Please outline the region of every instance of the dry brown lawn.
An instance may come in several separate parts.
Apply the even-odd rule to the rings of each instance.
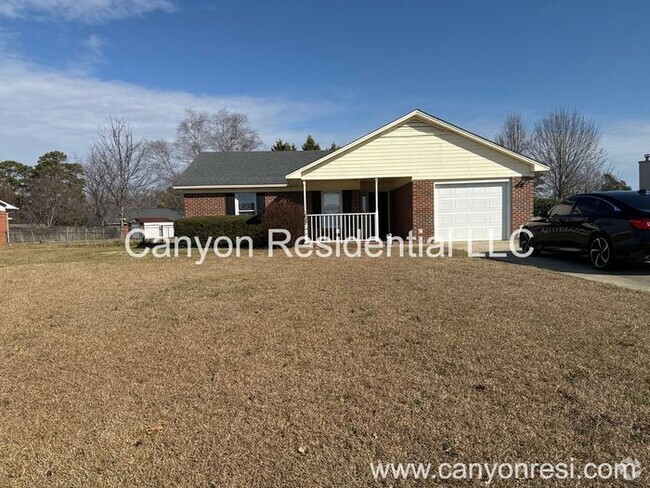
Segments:
[[[132,260],[119,248],[22,247],[0,252],[0,486],[146,486],[150,487],[277,486],[384,486],[370,477],[370,461],[556,461],[567,460],[607,462],[633,456],[647,467],[641,479],[623,486],[648,486],[650,431],[650,295],[534,269],[478,259],[270,259],[261,254],[251,259],[210,259],[201,267],[186,259]],[[415,486],[435,486],[432,480]]]

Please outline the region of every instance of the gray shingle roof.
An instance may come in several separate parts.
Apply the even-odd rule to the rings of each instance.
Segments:
[[[178,210],[159,208],[144,208],[142,209],[138,209],[128,213],[126,217],[128,221],[138,218],[165,218],[174,221],[182,217],[183,216],[182,212]]]
[[[186,170],[176,181],[174,186],[240,185],[287,184],[284,176],[321,158],[330,151],[258,151],[254,152],[207,152],[199,154]]]

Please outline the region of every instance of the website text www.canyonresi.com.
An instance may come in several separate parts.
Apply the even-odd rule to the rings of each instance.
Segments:
[[[370,463],[370,470],[372,477],[376,480],[436,480],[447,481],[474,480],[489,485],[493,482],[507,480],[581,480],[617,480],[632,481],[640,478],[642,469],[639,461],[629,457],[620,461],[600,463],[592,462],[578,463],[572,458],[567,462],[550,463],[524,462],[482,463],[478,462],[468,463],[428,463],[420,462],[398,463]]]

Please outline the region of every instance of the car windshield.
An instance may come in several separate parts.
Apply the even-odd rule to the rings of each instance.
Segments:
[[[615,197],[617,199],[629,206],[639,210],[650,211],[650,194],[631,191],[629,192],[616,194]]]

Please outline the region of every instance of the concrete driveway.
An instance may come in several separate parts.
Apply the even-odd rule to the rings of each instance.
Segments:
[[[650,263],[621,265],[610,272],[602,272],[592,268],[586,257],[575,254],[543,254],[537,257],[518,258],[508,252],[506,257],[491,259],[527,266],[532,266],[590,280],[642,291],[650,292]]]
[[[526,266],[531,266],[585,279],[614,285],[641,291],[650,292],[650,263],[636,264],[623,264],[611,271],[607,272],[598,271],[591,267],[586,257],[573,253],[553,254],[544,252],[540,257],[516,258],[509,250],[509,243],[505,241],[495,241],[492,248],[493,252],[506,252],[506,257],[493,257],[489,259]],[[470,251],[487,253],[488,249],[487,243],[476,242]],[[455,243],[453,248],[468,251],[466,243]]]

